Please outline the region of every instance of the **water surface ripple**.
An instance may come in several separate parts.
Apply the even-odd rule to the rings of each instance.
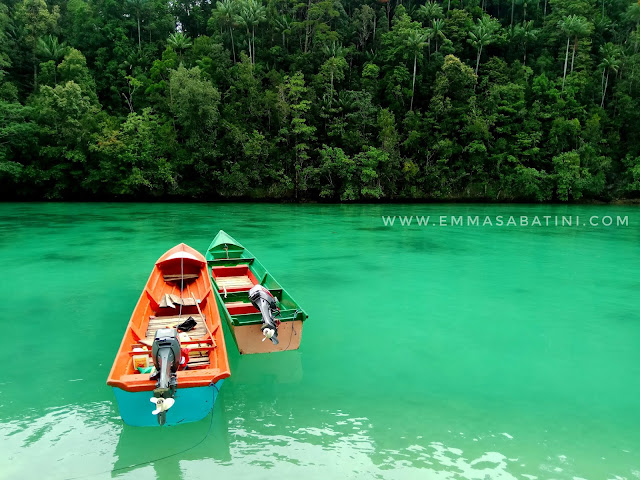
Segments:
[[[640,479],[640,209],[604,206],[458,205],[86,204],[32,204],[0,204],[0,251],[3,335],[7,360],[0,376],[0,479],[116,478],[121,479],[373,479]],[[311,317],[306,325],[301,350],[274,355],[238,357],[231,337],[227,338],[233,376],[224,385],[213,416],[197,423],[162,429],[134,428],[122,425],[112,392],[104,383],[131,312],[157,257],[182,240],[202,252],[220,228],[243,242],[305,307]],[[381,215],[470,215],[514,215],[629,216],[629,227],[454,227],[384,226]],[[200,441],[211,428],[210,435],[195,448],[171,457]]]

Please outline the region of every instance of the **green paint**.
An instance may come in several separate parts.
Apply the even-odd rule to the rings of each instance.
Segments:
[[[151,465],[112,474],[117,479],[275,478],[432,479],[513,479],[636,478],[640,469],[640,214],[638,207],[494,205],[406,205],[346,206],[243,204],[0,204],[0,251],[4,360],[0,375],[0,479],[69,478],[120,468],[176,452],[198,442],[208,432],[209,420],[168,429],[139,429],[122,426],[106,378],[129,317],[156,259],[181,240],[203,252],[219,228],[230,232],[261,259],[310,314],[300,351],[240,357],[227,335],[232,375],[223,388],[213,416],[213,434],[193,450]],[[383,227],[381,215],[430,215],[437,224],[440,215],[578,215],[587,222],[590,215],[628,215],[630,227]],[[108,472],[91,478],[113,478]]]
[[[212,267],[221,266],[247,265],[260,284],[268,288],[277,299],[281,314],[278,318],[282,322],[298,320],[304,321],[308,316],[302,308],[284,288],[272,277],[264,266],[245,248],[236,240],[221,229],[211,243],[204,257],[207,259],[210,273]],[[247,292],[228,292],[221,294],[215,280],[211,274],[211,277],[218,307],[221,316],[227,323],[239,326],[263,323],[261,314],[245,314],[231,315],[227,309],[225,304],[240,301],[249,302]]]

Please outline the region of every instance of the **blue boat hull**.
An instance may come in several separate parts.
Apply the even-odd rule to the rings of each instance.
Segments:
[[[165,425],[169,426],[202,420],[212,409],[224,379],[217,382],[204,387],[182,388],[177,390],[175,396],[175,404],[167,412]],[[152,391],[130,392],[114,387],[113,389],[118,405],[120,416],[126,424],[133,426],[158,426],[157,416],[152,414],[154,406],[150,399],[153,395]]]

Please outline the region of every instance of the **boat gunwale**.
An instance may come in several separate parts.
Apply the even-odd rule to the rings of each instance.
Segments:
[[[225,320],[231,328],[258,324],[262,323],[260,319],[240,323],[236,321],[233,315],[229,312],[225,302],[217,288],[217,284],[213,277],[212,267],[226,267],[223,265],[215,265],[214,260],[240,260],[245,254],[248,262],[247,266],[257,279],[254,269],[257,267],[265,272],[262,279],[258,282],[262,286],[264,281],[268,276],[278,287],[270,290],[282,290],[281,300],[285,294],[291,302],[295,305],[298,314],[290,318],[280,320],[283,322],[304,321],[308,319],[308,314],[293,297],[275,278],[264,266],[259,259],[232,237],[221,229],[214,238],[206,251],[205,258],[207,262],[207,267],[213,288],[212,289],[218,302],[224,308]],[[227,244],[237,246],[241,248],[240,257],[216,259],[212,253],[212,249],[223,244]],[[226,237],[236,243],[231,244],[228,242],[215,242],[221,233]],[[229,294],[234,293],[245,293],[241,291],[239,292],[229,292]]]
[[[107,385],[129,392],[151,391],[155,388],[156,382],[149,379],[149,374],[131,373],[126,373],[129,363],[131,347],[146,336],[141,330],[147,331],[150,319],[138,312],[145,312],[143,301],[150,310],[154,311],[153,304],[157,304],[152,295],[150,285],[156,278],[168,285],[162,276],[161,264],[175,251],[186,251],[194,255],[197,259],[199,277],[194,281],[203,287],[204,293],[199,302],[205,304],[204,312],[206,327],[208,331],[201,341],[205,343],[210,340],[215,343],[215,348],[209,352],[210,365],[215,358],[217,367],[213,368],[201,368],[177,372],[178,384],[178,389],[201,387],[213,384],[230,376],[230,369],[227,351],[222,328],[222,319],[219,313],[208,270],[207,262],[204,256],[188,245],[181,243],[167,251],[155,262],[152,270],[137,301],[125,330],[107,379]],[[142,320],[138,326],[133,322],[142,316]],[[128,338],[133,335],[133,342]],[[200,314],[186,314],[197,316]]]

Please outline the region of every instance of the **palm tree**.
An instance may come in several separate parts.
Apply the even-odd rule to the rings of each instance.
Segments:
[[[565,57],[563,77],[562,90],[564,90],[567,69],[568,63],[568,58],[570,41],[573,31],[574,27],[577,17],[576,15],[570,15],[565,17],[560,21],[558,22],[558,26],[567,36],[567,41]]]
[[[477,75],[483,47],[492,43],[495,39],[495,31],[497,27],[496,21],[491,19],[488,15],[485,15],[474,25],[469,33],[470,38],[466,40],[477,50],[477,56],[475,74]]]
[[[233,58],[234,64],[236,61],[235,46],[234,44],[233,29],[235,17],[235,4],[233,0],[223,0],[221,1],[217,1],[216,5],[216,9],[214,13],[220,23],[221,27],[226,27],[227,28],[231,38]]]
[[[66,43],[60,43],[57,37],[55,37],[52,35],[48,35],[38,39],[37,48],[38,53],[42,56],[50,60],[56,61],[64,56],[66,52],[67,48]]]
[[[175,50],[179,53],[180,59],[182,62],[184,52],[190,47],[192,46],[189,36],[181,32],[175,32],[169,36],[167,43]]]
[[[519,30],[519,34],[522,39],[524,48],[524,52],[523,65],[526,65],[527,53],[527,47],[530,42],[535,41],[538,35],[539,30],[534,28],[534,20],[524,21],[521,27],[517,27]]]
[[[592,25],[583,17],[577,16],[575,21],[573,25],[573,29],[574,43],[572,55],[571,68],[570,72],[572,73],[574,69],[574,65],[575,55],[577,49],[578,39],[581,36],[585,36],[592,32]]]
[[[633,29],[637,31],[640,24],[640,4],[636,3],[632,3],[627,10],[624,15],[624,19],[632,25],[633,25]],[[636,40],[634,44],[634,53],[637,53],[638,48],[637,35]]]
[[[147,0],[126,0],[130,7],[134,10],[137,21],[137,27],[138,39],[139,51],[141,48],[141,16],[142,12],[147,6]]]
[[[528,0],[518,0],[518,4],[521,4],[523,7],[523,21],[526,21],[526,17],[528,4]]]
[[[603,58],[599,66],[602,70],[602,82],[603,86],[602,91],[601,108],[604,108],[604,103],[609,81],[609,75],[611,71],[618,72],[620,65],[619,57],[621,52],[619,47],[609,42],[599,48]]]
[[[426,41],[428,37],[427,34],[416,30],[410,31],[406,41],[406,45],[410,53],[413,53],[414,58],[413,67],[412,94],[410,105],[410,109],[412,112],[415,90],[415,85],[417,66],[417,58],[426,44],[427,45]]]
[[[445,39],[446,39],[443,32],[444,24],[444,20],[442,19],[436,19],[438,20],[433,20],[432,23],[433,36],[435,39],[435,50],[437,53],[438,49],[438,38]]]
[[[65,55],[67,48],[66,43],[59,43],[58,38],[48,34],[47,36],[39,38],[37,44],[37,51],[39,55],[55,62],[56,62]],[[57,69],[54,67],[54,83],[57,83]]]
[[[277,18],[276,18],[274,22],[277,30],[281,33],[282,37],[282,44],[283,48],[286,48],[286,35],[291,33],[291,19],[285,15],[283,15]]]
[[[245,27],[247,32],[249,46],[249,57],[255,65],[255,27],[266,20],[266,8],[257,0],[247,0],[241,4],[238,14],[236,16],[236,21],[241,25]]]
[[[341,44],[334,42],[330,45],[325,45],[322,49],[324,54],[329,57],[325,64],[330,73],[330,96],[329,105],[331,105],[334,88],[334,80],[335,74],[340,70],[340,63],[347,64],[340,61],[344,56],[344,50]]]
[[[266,9],[259,0],[251,0],[250,2],[253,13],[252,34],[253,56],[254,65],[256,60],[255,47],[255,28],[261,23],[266,22]]]
[[[441,6],[437,4],[433,1],[429,1],[429,2],[419,8],[417,13],[419,18],[428,23],[435,19],[443,18],[443,10]]]

